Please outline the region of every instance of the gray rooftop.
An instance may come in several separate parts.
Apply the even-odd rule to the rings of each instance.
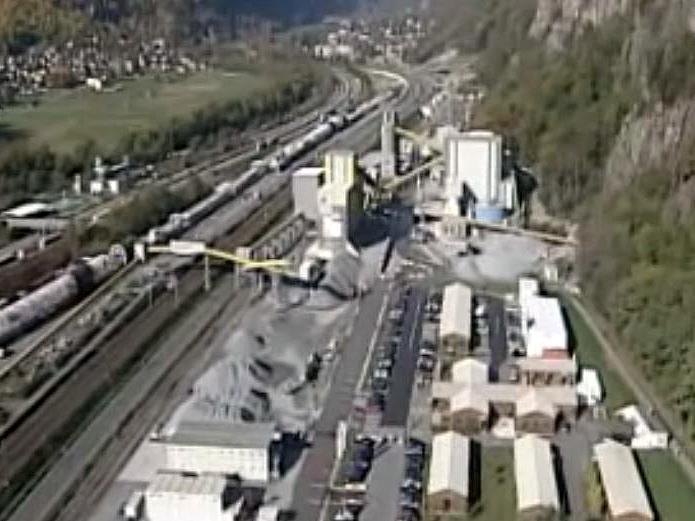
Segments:
[[[176,431],[166,442],[173,444],[203,446],[217,446],[235,448],[268,448],[273,438],[275,428],[273,423],[241,423],[210,421],[200,421],[196,422],[181,422]]]

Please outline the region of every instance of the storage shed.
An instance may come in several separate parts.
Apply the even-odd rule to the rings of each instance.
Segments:
[[[624,445],[613,440],[609,439],[594,446],[594,453],[606,499],[611,521],[654,521],[654,515],[631,449]]]
[[[428,498],[427,505],[431,513],[462,513],[467,510],[470,487],[470,439],[455,432],[449,431],[434,436],[432,444],[432,452],[427,492]]]
[[[470,348],[472,309],[472,290],[466,285],[459,283],[454,283],[446,287],[444,291],[442,309],[440,321],[439,339],[441,347],[446,355],[454,358],[458,358],[467,352]]]
[[[550,442],[534,435],[530,434],[515,440],[514,447],[515,475],[517,495],[518,518],[522,521],[544,519],[550,519],[559,512],[560,507],[558,490]]]

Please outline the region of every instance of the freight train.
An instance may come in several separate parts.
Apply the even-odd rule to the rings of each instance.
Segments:
[[[116,271],[123,263],[122,257],[111,254],[104,254],[88,259],[83,259],[73,265],[59,276],[28,295],[0,309],[0,354],[5,354],[4,347],[26,332],[49,318],[93,289]]]
[[[400,90],[394,89],[370,99],[344,114],[333,114],[324,118],[314,127],[305,134],[281,147],[264,159],[253,162],[249,169],[242,174],[236,180],[219,184],[211,195],[203,199],[182,213],[171,214],[165,223],[149,230],[143,241],[148,244],[160,244],[179,237],[186,231],[238,196],[257,183],[265,176],[275,172],[279,173],[305,154],[339,132],[355,123],[394,97]]]
[[[143,239],[148,244],[162,243],[180,236],[234,199],[239,197],[239,204],[226,210],[220,217],[220,222],[196,233],[196,239],[207,242],[239,224],[287,184],[289,178],[281,172],[299,158],[340,131],[355,123],[394,97],[398,91],[393,90],[370,99],[344,114],[330,114],[307,133],[277,150],[264,159],[256,161],[236,180],[219,184],[211,194],[181,213],[171,214],[165,223],[151,229]],[[110,254],[87,259],[76,263],[59,276],[23,298],[0,309],[0,355],[4,354],[4,347],[79,299],[116,271],[123,261],[121,256]]]

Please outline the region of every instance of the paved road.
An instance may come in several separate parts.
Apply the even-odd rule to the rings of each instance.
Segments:
[[[409,414],[410,404],[422,332],[422,315],[423,307],[426,296],[425,289],[414,287],[407,299],[406,311],[403,320],[403,332],[395,363],[389,392],[381,422],[383,426],[406,427]]]
[[[405,468],[405,447],[401,444],[397,444],[390,447],[382,454],[375,458],[368,480],[368,488],[365,508],[360,515],[360,521],[394,521],[399,513],[400,485],[403,479]]]
[[[488,315],[489,333],[490,361],[490,376],[493,382],[498,380],[500,366],[504,363],[508,355],[508,346],[506,336],[505,311],[504,302],[501,298],[491,296],[486,299]]]
[[[314,442],[305,459],[295,486],[293,497],[293,507],[297,521],[315,521],[319,519],[323,500],[328,488],[331,472],[335,457],[335,432],[339,421],[347,419],[350,412],[359,375],[369,347],[371,337],[377,326],[378,316],[386,294],[387,284],[383,281],[378,281],[374,288],[361,302],[358,316],[353,328],[353,334],[345,345],[334,376],[334,381],[329,391],[320,417],[316,425]]]

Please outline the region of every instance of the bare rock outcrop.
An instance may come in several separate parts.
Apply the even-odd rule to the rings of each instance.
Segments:
[[[530,34],[533,38],[546,40],[549,47],[553,49],[562,49],[570,38],[580,34],[589,27],[598,26],[611,17],[618,14],[626,14],[637,2],[633,0],[538,0],[536,15],[530,29]]]

